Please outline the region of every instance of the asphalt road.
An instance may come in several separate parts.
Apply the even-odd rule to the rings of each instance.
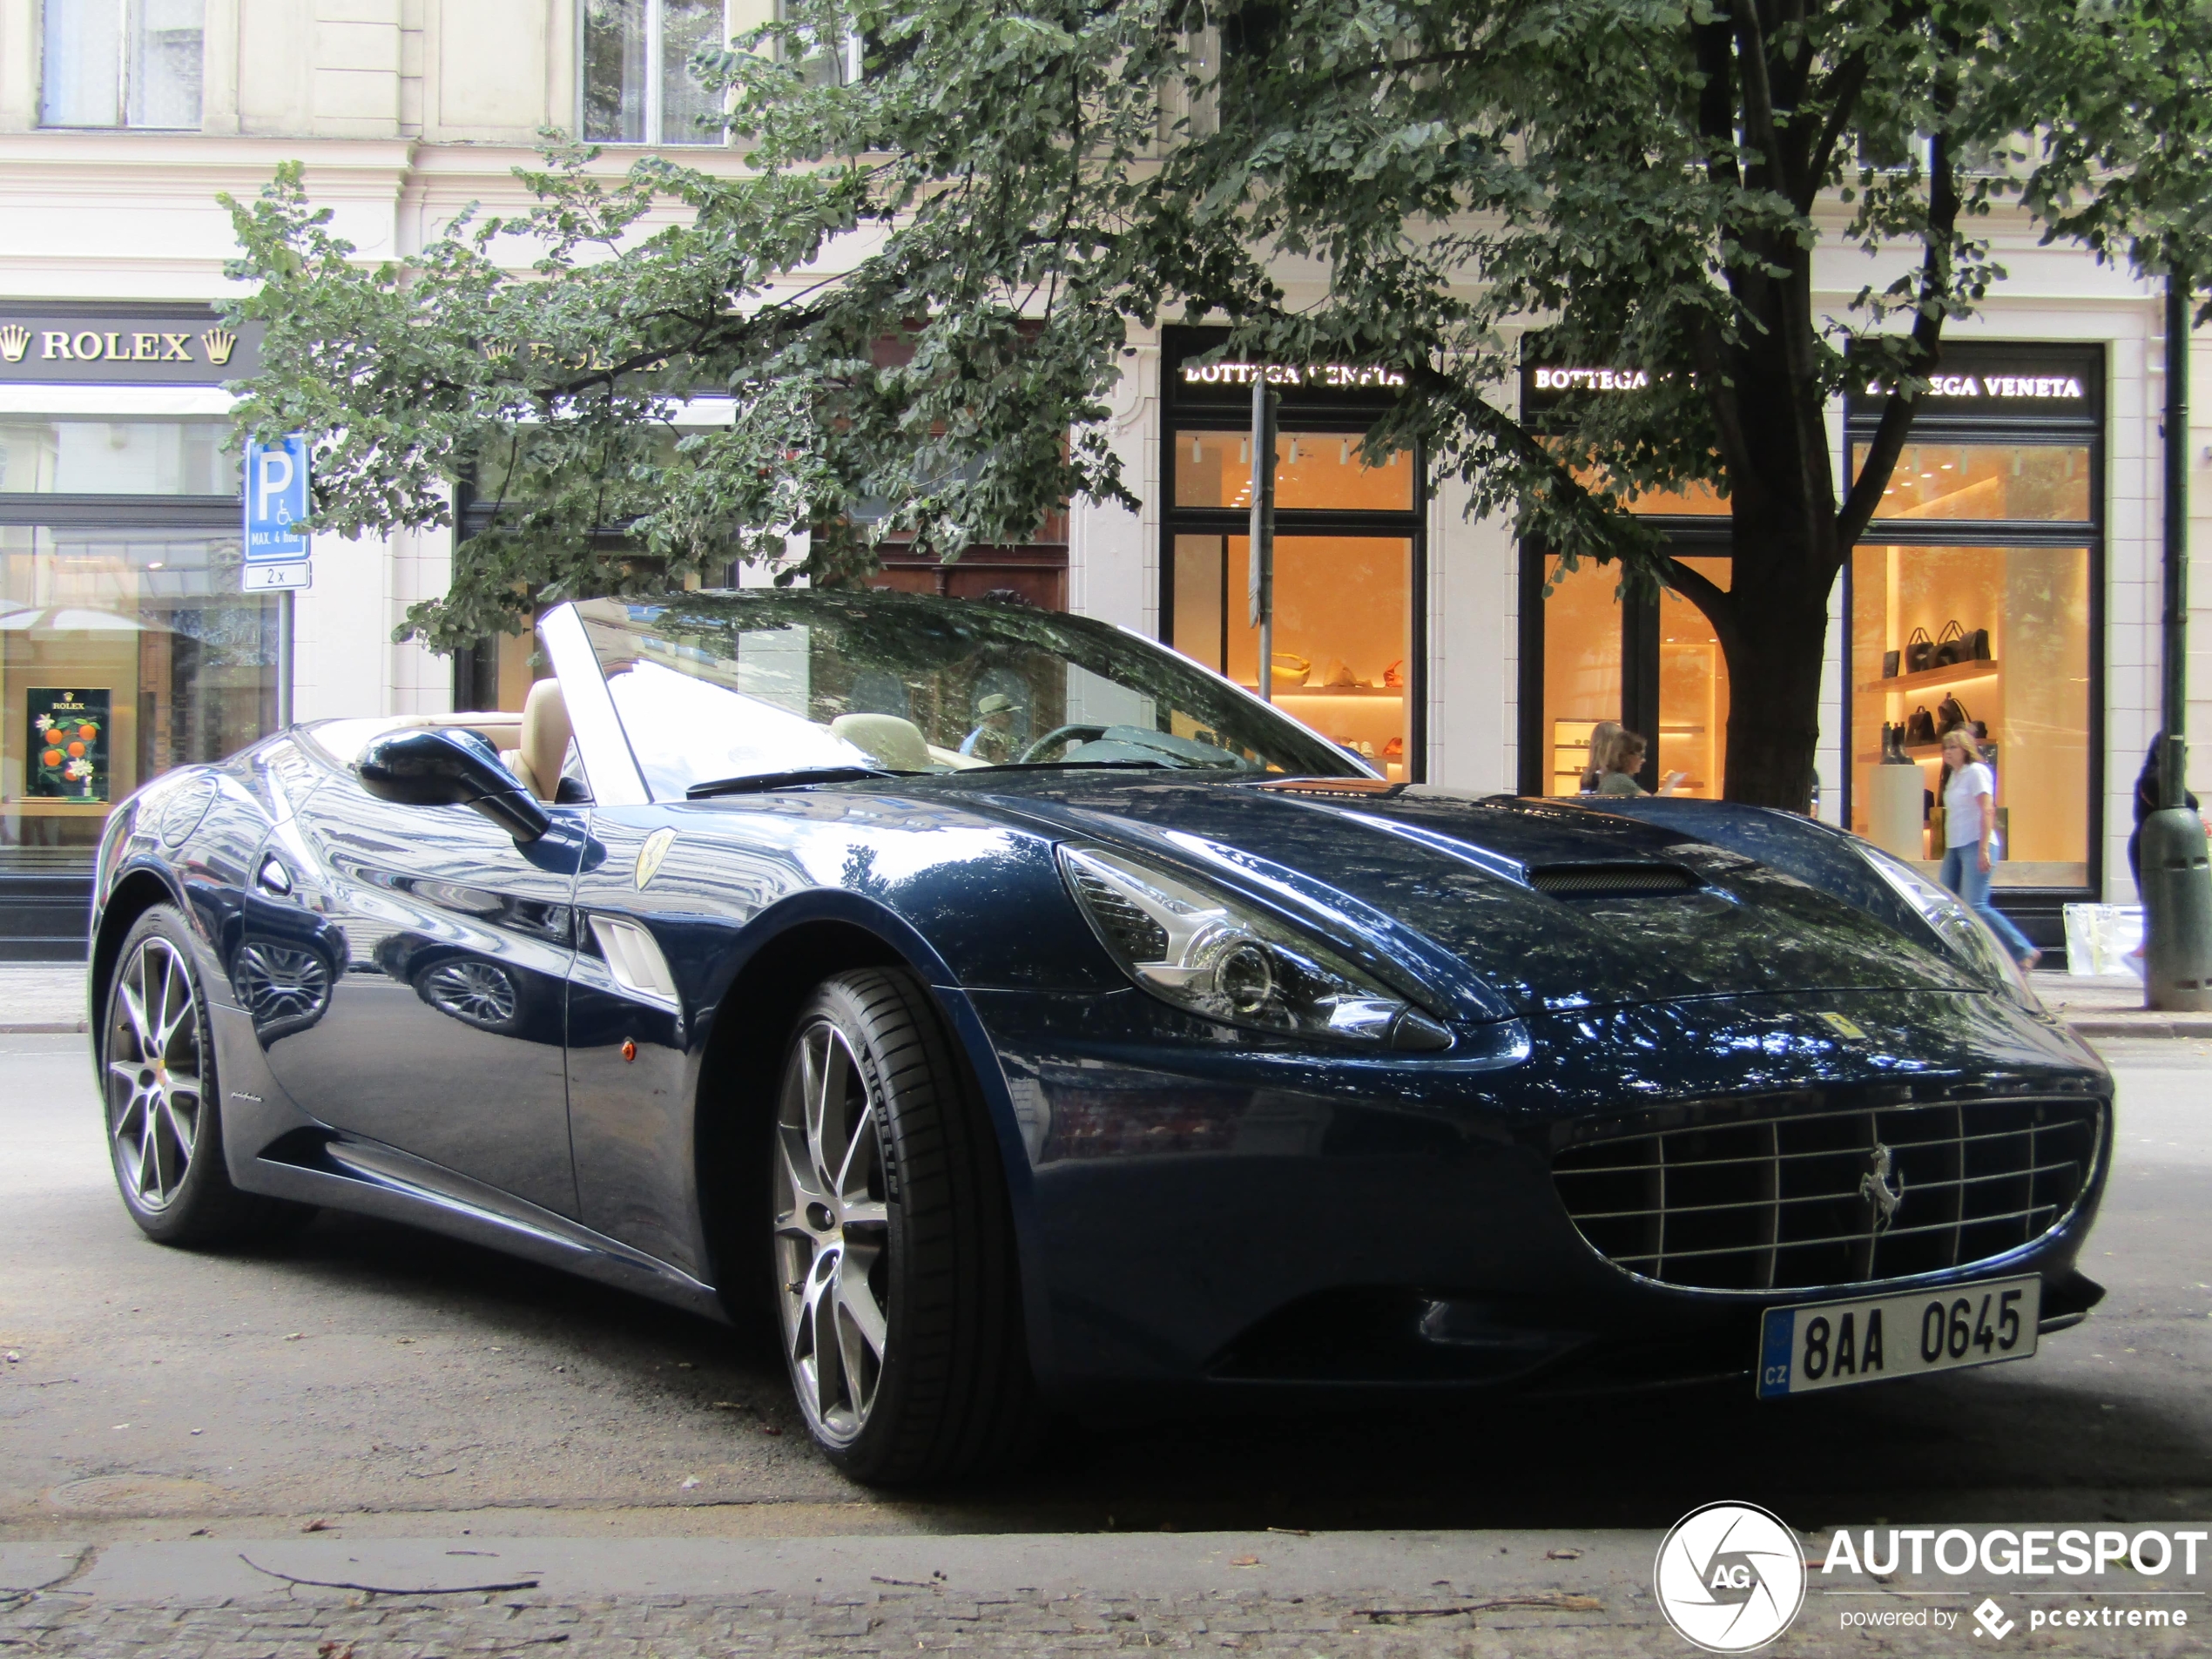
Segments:
[[[230,1255],[174,1252],[144,1240],[113,1194],[82,1037],[0,1036],[0,1539],[267,1537],[329,1521],[351,1536],[795,1534],[946,1530],[1657,1527],[1717,1496],[1763,1501],[1800,1527],[2050,1515],[2170,1524],[2212,1514],[2212,1043],[2169,1041],[2107,1046],[2121,1080],[2121,1144],[2104,1217],[2083,1265],[2111,1291],[2100,1312],[2027,1363],[1764,1406],[1734,1389],[1614,1404],[1492,1404],[1340,1416],[1074,1427],[1021,1480],[947,1500],[884,1501],[844,1481],[810,1453],[771,1343],[469,1247],[374,1221],[326,1215],[283,1246]]]

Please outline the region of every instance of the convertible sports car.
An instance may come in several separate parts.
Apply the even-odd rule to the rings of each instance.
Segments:
[[[812,1433],[834,1464],[870,1481],[945,1479],[1017,1453],[1046,1412],[1142,1394],[1158,1405],[1372,1389],[1614,1389],[1735,1375],[1769,1397],[2025,1356],[2102,1294],[2074,1269],[2110,1161],[2113,1087],[2101,1064],[2042,1010],[1987,931],[1949,895],[1854,838],[1791,814],[1681,799],[1491,799],[1393,783],[1226,680],[1123,630],[1016,605],[881,594],[752,590],[562,606],[539,629],[550,669],[519,713],[320,721],[159,779],[114,813],[100,853],[89,983],[113,1163],[130,1215],[156,1240],[192,1244],[287,1224],[325,1205],[419,1223],[724,1318],[774,1317]]]

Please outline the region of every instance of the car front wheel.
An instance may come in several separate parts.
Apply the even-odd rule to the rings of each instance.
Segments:
[[[1004,1178],[988,1119],[921,984],[903,971],[872,969],[837,975],[820,985],[796,1022],[781,1078],[771,1151],[771,1227],[775,1289],[787,1366],[811,1434],[828,1460],[853,1478],[880,1485],[956,1479],[1009,1460],[1033,1441],[1038,1413],[1019,1308],[1019,1284]]]

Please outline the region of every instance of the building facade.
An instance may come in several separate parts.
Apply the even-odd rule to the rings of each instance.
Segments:
[[[367,259],[412,251],[472,201],[497,212],[548,125],[604,142],[611,170],[644,146],[683,145],[693,165],[742,165],[695,125],[705,105],[682,64],[698,44],[766,18],[770,0],[0,0],[0,954],[76,951],[91,857],[108,806],[169,766],[225,753],[295,716],[433,712],[518,698],[529,671],[512,646],[445,658],[390,637],[409,604],[442,591],[452,565],[452,531],[316,545],[313,583],[291,603],[240,590],[236,460],[226,453],[227,381],[251,371],[256,342],[219,324],[233,235],[219,192],[249,198],[288,159]],[[1291,711],[1395,776],[1483,792],[1571,790],[1596,720],[1619,718],[1655,738],[1654,765],[1692,793],[1718,793],[1730,687],[1703,620],[1679,599],[1622,607],[1607,570],[1559,575],[1546,550],[1466,510],[1464,490],[1413,455],[1367,467],[1357,441],[1390,387],[1367,366],[1205,362],[1217,336],[1173,328],[1134,341],[1108,426],[1143,509],[1078,502],[1039,540],[943,570],[893,557],[887,584],[972,593],[1003,589],[1136,627],[1272,694]],[[2133,781],[2157,721],[2163,338],[2156,293],[2000,218],[1990,227],[2009,279],[1954,341],[1892,494],[1835,596],[1824,705],[1820,813],[1913,856],[1926,851],[1919,793],[1936,775],[1920,717],[1978,720],[1995,744],[2006,835],[2000,899],[2053,943],[2061,902],[2134,898],[2125,853]],[[1273,660],[1263,665],[1242,605],[1251,374],[1279,386],[1278,611]],[[1730,567],[1723,504],[1693,496],[1644,502],[1681,554],[1721,581]],[[2212,549],[2212,347],[2199,347],[2189,448],[2195,544]],[[1632,364],[1532,368],[1515,395],[1532,409],[1568,383],[1632,386]],[[2192,685],[2212,694],[2212,573],[2196,581]],[[2212,695],[2193,706],[2197,791],[2212,796]],[[1864,410],[1831,411],[1838,474],[1847,476],[1867,427]],[[1838,253],[1822,275],[1838,308],[1870,274]],[[1898,727],[1908,769],[1882,763]]]

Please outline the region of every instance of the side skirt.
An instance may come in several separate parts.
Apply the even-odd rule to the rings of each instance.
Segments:
[[[730,1321],[715,1289],[663,1261],[557,1214],[388,1146],[318,1129],[287,1135],[259,1153],[244,1184],[260,1192],[422,1227],[644,1296],[727,1325]]]

